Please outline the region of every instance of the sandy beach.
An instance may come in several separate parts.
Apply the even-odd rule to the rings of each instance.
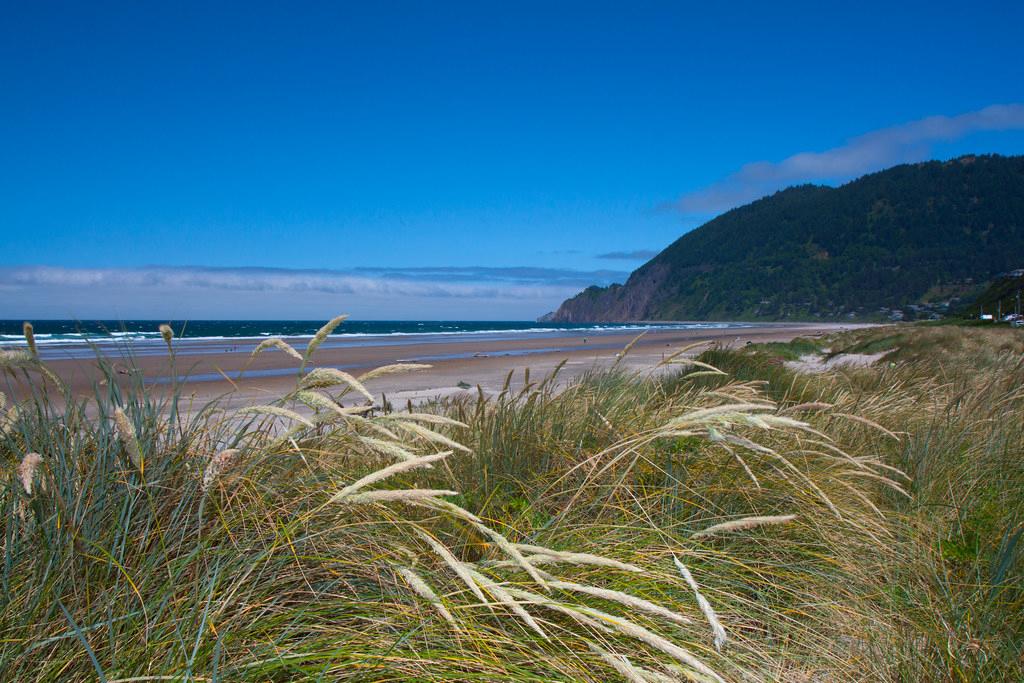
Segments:
[[[513,386],[522,386],[527,367],[533,380],[543,376],[565,361],[559,378],[562,383],[591,369],[611,366],[637,333],[620,331],[584,335],[575,331],[560,335],[493,339],[462,336],[397,342],[387,337],[361,340],[357,345],[334,336],[315,353],[315,366],[339,368],[357,376],[375,367],[400,362],[431,364],[429,369],[378,378],[367,382],[367,387],[380,400],[386,399],[396,405],[480,390],[489,393],[499,392],[509,372],[513,370]],[[234,406],[273,400],[294,386],[299,362],[274,348],[253,356],[254,339],[211,343],[176,340],[178,351],[173,369],[166,351],[135,355],[131,358],[107,351],[120,382],[128,382],[134,373],[140,373],[149,387],[170,389],[172,375],[180,378],[182,394],[201,405],[217,397]],[[788,340],[794,337],[820,335],[853,326],[835,324],[776,324],[741,328],[652,330],[640,337],[621,365],[638,370],[655,367],[664,357],[695,341],[730,346]],[[76,396],[88,396],[103,378],[95,357],[53,357],[52,353],[45,364],[68,384]],[[28,387],[17,379],[6,388],[16,396],[23,395]],[[293,340],[300,349],[304,343]]]

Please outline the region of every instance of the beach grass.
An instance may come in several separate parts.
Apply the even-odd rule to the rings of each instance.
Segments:
[[[35,390],[17,402],[7,390],[0,406],[0,450],[7,475],[0,493],[4,541],[0,581],[0,679],[23,681],[549,680],[862,681],[1019,680],[1023,674],[1024,584],[1021,555],[1024,430],[1024,336],[1013,330],[899,327],[870,329],[782,346],[712,349],[646,373],[612,367],[561,384],[556,376],[511,378],[500,395],[453,398],[402,411],[369,401],[361,378],[316,366],[315,343],[302,355],[281,342],[261,343],[261,352],[294,355],[297,381],[292,391],[264,405],[232,410],[224,400],[192,406],[177,385],[159,393],[108,368],[90,397],[72,397],[32,353],[4,352],[0,366]],[[784,363],[808,353],[877,353],[889,353],[874,366],[800,375]]]

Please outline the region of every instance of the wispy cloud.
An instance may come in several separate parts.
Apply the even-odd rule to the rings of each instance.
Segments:
[[[877,130],[852,138],[845,145],[818,152],[801,152],[778,162],[759,161],[747,164],[722,180],[702,189],[683,195],[674,205],[683,212],[701,214],[721,212],[765,195],[794,183],[817,181],[843,181],[897,164],[920,161],[928,158],[935,143],[953,141],[977,132],[1024,129],[1024,104],[991,105],[980,110],[953,116],[933,116],[903,124]]]
[[[0,316],[111,317],[163,316],[170,312],[180,317],[288,317],[341,310],[365,317],[426,317],[452,315],[459,317],[519,318],[539,315],[588,284],[622,281],[629,273],[611,270],[586,271],[524,267],[495,268],[483,267],[360,268],[351,270],[187,267],[81,268],[36,266],[0,268]]]
[[[204,267],[76,268],[37,266],[16,268],[0,268],[0,284],[27,286],[111,287],[177,289],[184,288],[298,292],[307,291],[353,294],[386,294],[437,297],[535,296],[547,288],[579,287],[598,282],[607,283],[628,275],[625,271],[602,270],[589,271],[526,267],[462,267],[358,268],[350,270]]]
[[[614,251],[596,255],[598,259],[615,260],[619,260],[634,261],[647,260],[655,256],[660,252],[653,250],[635,250],[631,251]]]

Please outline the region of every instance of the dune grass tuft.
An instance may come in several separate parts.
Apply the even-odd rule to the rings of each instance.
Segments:
[[[457,397],[402,412],[373,402],[366,380],[418,368],[404,363],[353,376],[316,365],[316,351],[342,320],[336,317],[300,353],[280,339],[262,342],[296,360],[296,386],[278,399],[232,411],[220,402],[191,406],[176,383],[158,391],[108,368],[89,397],[72,396],[31,352],[3,351],[5,404],[0,405],[0,449],[8,479],[0,494],[4,528],[0,574],[0,681],[160,680],[233,681],[337,680],[784,681],[1017,680],[1023,672],[1024,578],[1021,555],[1024,428],[1024,343],[1010,331],[921,329],[871,330],[815,341],[816,350],[892,346],[891,355],[875,366],[800,376],[776,359],[801,354],[806,346],[705,350],[695,359],[676,354],[655,374],[597,369],[574,381],[511,376],[498,396]],[[371,405],[345,405],[354,394]]]

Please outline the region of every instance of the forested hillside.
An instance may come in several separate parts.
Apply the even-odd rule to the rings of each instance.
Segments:
[[[590,288],[564,303],[552,317],[560,321],[600,321],[658,319],[756,319],[876,317],[890,315],[884,308],[931,316],[961,304],[960,299],[997,274],[1024,267],[1024,158],[990,155],[903,165],[860,178],[838,188],[806,185],[790,188],[726,213],[683,236],[632,274],[625,284]]]

